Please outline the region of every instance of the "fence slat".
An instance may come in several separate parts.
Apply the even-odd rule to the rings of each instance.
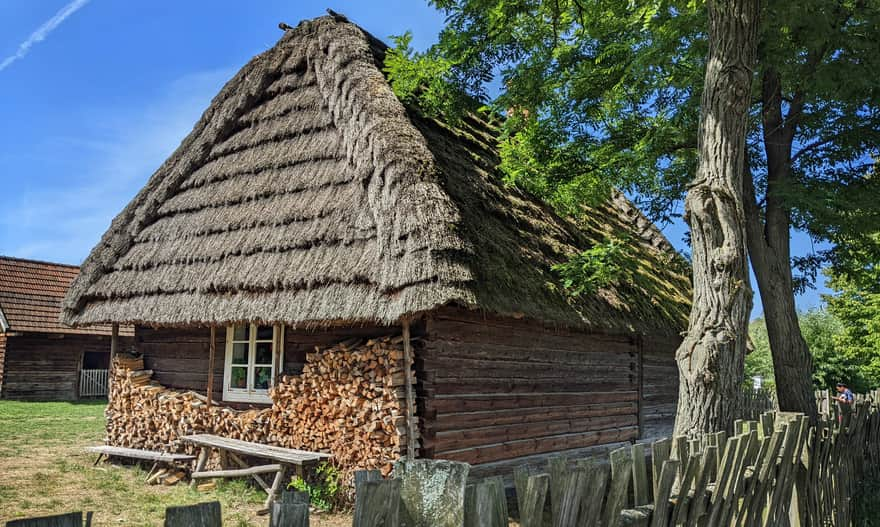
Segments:
[[[669,513],[669,502],[673,489],[674,484],[679,468],[680,462],[676,459],[671,459],[664,462],[659,480],[658,487],[658,492],[655,498],[654,509],[652,516],[651,527],[665,527],[668,525]]]
[[[652,478],[653,492],[652,496],[656,499],[663,463],[669,459],[671,451],[671,439],[666,438],[652,443]]]
[[[636,444],[631,447],[633,463],[632,467],[633,477],[633,500],[636,507],[649,504],[651,499],[649,494],[645,454],[645,445],[642,443]]]
[[[543,527],[543,513],[549,486],[549,476],[543,474],[530,476],[526,467],[520,467],[515,470],[514,476],[521,527]]]
[[[82,527],[83,523],[83,512],[74,512],[72,513],[35,518],[12,520],[5,523],[6,527]]]
[[[584,461],[579,463],[580,467],[586,470],[587,488],[585,494],[585,499],[582,501],[579,516],[580,525],[585,526],[594,525],[598,525],[601,518],[602,506],[608,482],[609,474],[609,469],[607,465],[601,465],[597,463]]]
[[[221,504],[217,501],[193,505],[174,507],[168,507],[166,510],[164,527],[222,527],[221,510]]]
[[[626,501],[632,475],[632,459],[630,449],[624,447],[611,452],[610,456],[611,466],[611,481],[603,515],[603,524],[607,527],[616,527],[620,520],[620,513],[622,509],[626,508]]]
[[[465,527],[508,527],[508,520],[507,503],[504,488],[504,480],[499,476],[484,479],[473,485],[467,485],[465,497]]]
[[[368,479],[367,475],[358,486],[355,511],[353,522],[353,527],[399,527],[400,495],[401,481],[397,479],[387,480]]]

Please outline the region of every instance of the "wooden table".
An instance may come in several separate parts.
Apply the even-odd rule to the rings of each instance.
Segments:
[[[302,476],[304,467],[332,457],[328,454],[280,447],[226,438],[209,434],[198,434],[181,437],[182,441],[198,446],[200,450],[196,467],[192,475],[193,485],[197,479],[220,477],[237,477],[252,476],[268,495],[266,504],[267,508],[277,495],[288,468],[293,467],[297,475]],[[222,471],[203,471],[212,450],[217,450],[221,458]],[[241,456],[264,459],[274,462],[273,464],[250,466]],[[225,467],[224,459],[231,459],[242,468],[229,470]],[[260,475],[275,473],[273,482],[270,486]]]

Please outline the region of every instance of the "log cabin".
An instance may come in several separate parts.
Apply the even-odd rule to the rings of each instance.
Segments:
[[[107,372],[109,363],[111,326],[98,325],[82,328],[64,327],[59,321],[62,300],[70,284],[79,271],[78,267],[67,265],[0,256],[0,397],[8,399],[35,400],[73,400],[85,397],[98,397],[107,395]],[[129,344],[134,331],[122,329],[122,345]]]
[[[223,87],[187,137],[118,216],[85,261],[65,300],[61,321],[79,327],[100,324],[134,324],[136,354],[114,378],[108,417],[108,441],[123,446],[169,449],[180,434],[199,431],[305,449],[330,451],[345,468],[384,468],[401,454],[466,461],[493,473],[558,452],[570,453],[669,433],[678,393],[674,355],[689,314],[690,290],[687,266],[660,232],[618,191],[574,219],[562,217],[540,200],[503,182],[499,170],[498,131],[489,118],[470,114],[452,123],[433,117],[398,99],[382,71],[387,46],[343,17],[329,15],[288,27],[274,47],[252,59]],[[591,292],[575,295],[566,290],[553,266],[610,239],[626,240],[627,273]]]

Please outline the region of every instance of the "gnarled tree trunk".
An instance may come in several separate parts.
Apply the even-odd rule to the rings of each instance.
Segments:
[[[748,322],[752,304],[752,295],[749,285],[742,181],[744,166],[750,88],[756,52],[758,17],[758,0],[708,0],[709,50],[701,110],[699,142],[699,163],[695,179],[689,187],[685,202],[687,219],[691,229],[694,300],[687,334],[676,355],[680,373],[680,385],[675,435],[731,429],[736,415],[738,396],[742,382]]]

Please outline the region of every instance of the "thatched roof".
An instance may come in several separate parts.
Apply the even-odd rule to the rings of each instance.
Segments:
[[[199,325],[251,320],[304,326],[363,323],[392,324],[402,317],[450,304],[567,325],[608,329],[677,332],[685,326],[689,295],[687,278],[670,270],[671,249],[661,234],[621,197],[594,211],[595,225],[577,226],[556,216],[547,206],[499,182],[494,130],[475,118],[453,128],[402,106],[380,70],[385,46],[352,23],[322,16],[287,31],[274,47],[253,59],[220,91],[187,138],[115,220],[85,262],[66,299],[62,320],[74,324],[118,322],[154,325]],[[645,282],[621,285],[574,302],[567,298],[550,268],[613,230],[635,234]]]

